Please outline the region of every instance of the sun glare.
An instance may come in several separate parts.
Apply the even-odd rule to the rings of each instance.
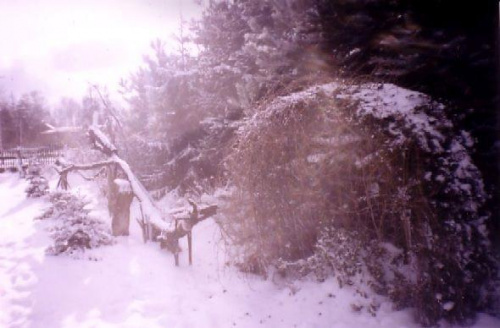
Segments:
[[[190,1],[169,0],[165,1],[117,1],[113,0],[76,2],[51,0],[40,2],[31,1],[1,2],[0,7],[0,45],[2,52],[0,59],[0,92],[17,96],[35,89],[44,93],[49,102],[57,102],[62,95],[80,98],[89,83],[105,85],[113,92],[120,78],[126,77],[141,64],[144,54],[149,53],[149,43],[155,39],[167,40],[167,48],[173,35],[178,32],[181,12],[188,19],[195,17],[201,12],[201,7]]]

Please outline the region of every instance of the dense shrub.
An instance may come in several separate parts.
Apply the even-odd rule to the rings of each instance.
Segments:
[[[109,226],[99,218],[93,217],[87,207],[88,203],[83,199],[68,192],[54,192],[49,195],[50,202],[53,204],[37,219],[43,220],[50,219],[53,223],[50,228],[50,234],[55,243],[47,249],[47,253],[51,255],[64,255],[79,258],[85,250],[113,244],[114,240],[111,234]]]
[[[263,275],[270,266],[278,266],[281,273],[314,272],[320,279],[329,274],[336,274],[344,284],[358,274],[370,281],[373,289],[392,298],[399,307],[414,306],[420,323],[431,325],[444,318],[452,322],[464,322],[488,301],[481,291],[491,280],[493,265],[490,257],[486,225],[488,214],[482,209],[487,198],[480,173],[469,157],[474,143],[466,131],[456,131],[445,115],[445,107],[422,94],[389,85],[370,84],[347,86],[331,83],[279,98],[264,106],[240,131],[235,149],[226,163],[235,191],[223,225],[224,230],[240,250],[239,267]]]
[[[27,197],[32,198],[37,198],[45,195],[49,192],[49,187],[47,179],[41,174],[41,168],[38,164],[33,164],[28,168],[27,173],[26,179],[29,181],[29,185],[26,190]]]

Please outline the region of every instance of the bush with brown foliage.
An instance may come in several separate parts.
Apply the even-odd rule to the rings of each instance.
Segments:
[[[244,270],[265,275],[270,267],[278,266],[283,274],[292,272],[315,273],[321,277],[336,273],[341,281],[349,281],[353,275],[364,275],[376,291],[385,293],[400,307],[415,306],[418,321],[429,326],[444,318],[451,322],[465,322],[488,303],[488,295],[482,292],[492,279],[494,267],[489,248],[486,225],[488,214],[482,209],[487,198],[480,173],[469,157],[474,143],[465,131],[457,131],[446,117],[444,106],[422,94],[390,85],[369,84],[348,86],[331,83],[281,97],[263,106],[239,131],[239,138],[225,164],[235,189],[225,220],[221,221],[223,229],[239,250],[239,266]],[[393,245],[398,251],[391,255],[380,245]],[[339,230],[351,237],[338,244]]]

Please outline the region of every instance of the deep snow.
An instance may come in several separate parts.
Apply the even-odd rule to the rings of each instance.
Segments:
[[[16,174],[0,174],[0,327],[72,327],[204,327],[341,327],[419,327],[413,322],[410,310],[393,311],[389,302],[383,303],[375,318],[365,312],[354,312],[350,304],[361,301],[348,288],[340,289],[333,278],[321,283],[307,281],[280,287],[256,277],[243,275],[226,265],[220,235],[214,222],[210,220],[201,223],[194,228],[194,266],[187,266],[187,254],[181,252],[181,267],[175,267],[172,255],[159,249],[158,244],[144,244],[137,224],[132,220],[130,237],[120,237],[115,245],[89,251],[83,260],[45,255],[45,249],[52,243],[46,230],[50,222],[32,220],[49,204],[44,199],[27,199],[24,192],[28,182],[19,179]],[[109,221],[105,206],[95,185],[70,176],[70,183],[79,185],[72,192],[83,194],[92,201],[93,213]],[[500,320],[481,314],[475,327],[500,327]],[[136,205],[132,213],[138,210]]]

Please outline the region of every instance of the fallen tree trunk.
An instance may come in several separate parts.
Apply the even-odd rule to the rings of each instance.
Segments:
[[[60,162],[64,167],[59,171],[60,177],[58,185],[65,189],[69,186],[67,180],[68,173],[72,171],[92,170],[112,165],[116,165],[124,174],[126,179],[130,184],[131,190],[136,199],[139,201],[142,215],[142,222],[139,222],[143,231],[143,236],[145,241],[151,240],[152,236],[152,224],[158,231],[170,231],[175,229],[173,218],[163,217],[162,213],[155,205],[149,194],[131,170],[127,162],[120,158],[117,154],[117,149],[109,140],[105,134],[96,127],[92,125],[89,129],[88,133],[93,147],[108,156],[107,160],[99,162],[87,164],[75,164]]]
[[[58,164],[62,167],[58,170],[60,177],[58,186],[66,190],[69,186],[67,178],[69,172],[85,170],[92,170],[107,167],[109,174],[110,167],[115,167],[115,170],[121,172],[130,185],[131,194],[138,200],[141,212],[141,220],[138,220],[142,230],[144,242],[156,240],[162,242],[162,247],[166,248],[172,252],[176,258],[176,264],[178,264],[178,254],[180,250],[178,243],[179,239],[188,235],[188,242],[190,250],[190,264],[191,262],[191,231],[194,225],[203,220],[216,214],[217,206],[211,206],[203,208],[198,212],[198,208],[194,202],[189,201],[193,207],[193,211],[186,217],[177,217],[172,213],[164,214],[157,207],[150,195],[132,171],[128,163],[118,156],[116,147],[110,142],[106,135],[95,126],[91,126],[88,133],[93,147],[109,157],[104,161],[82,165],[73,164],[58,160]],[[114,183],[115,179],[108,179]]]

